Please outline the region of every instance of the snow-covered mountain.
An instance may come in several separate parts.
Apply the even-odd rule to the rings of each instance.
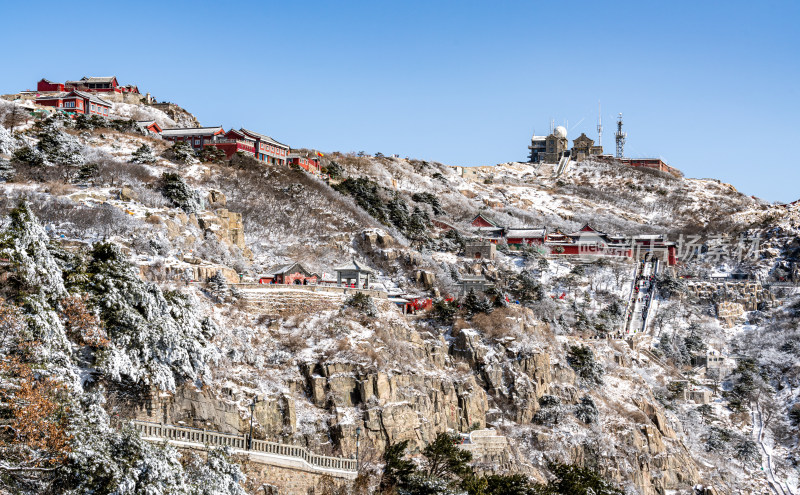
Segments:
[[[124,425],[131,418],[235,433],[246,432],[252,408],[256,437],[306,446],[319,454],[355,456],[357,429],[366,485],[377,490],[384,450],[403,440],[417,454],[443,433],[493,428],[508,440],[508,447],[475,459],[476,473],[520,474],[542,483],[552,478],[554,463],[586,467],[630,493],[720,493],[797,492],[798,378],[796,263],[800,254],[798,205],[773,205],[712,179],[692,179],[626,166],[613,160],[576,162],[559,175],[545,165],[506,163],[462,175],[457,168],[429,161],[328,152],[322,160],[325,179],[299,169],[268,166],[245,157],[209,162],[125,123],[130,117],[176,123],[152,107],[118,104],[112,119],[47,117],[0,130],[0,210],[3,220],[0,238],[1,409],[12,431],[2,433],[2,490],[35,493],[61,485],[65,492],[139,493],[250,493],[268,480],[224,452],[194,458],[145,442]],[[578,259],[527,247],[516,251],[499,238],[494,259],[465,257],[464,244],[477,233],[470,222],[480,213],[503,228],[528,227],[569,234],[587,224],[611,235],[659,234],[671,242],[698,236],[700,254],[645,278],[638,262],[621,258]],[[258,287],[257,282],[280,265],[297,262],[320,279],[334,276],[334,268],[355,259],[372,269],[374,291],[367,302],[344,293],[289,286]],[[759,238],[749,257],[713,256],[717,241]],[[458,283],[464,276],[482,277],[492,286],[482,294],[460,294]],[[732,273],[750,273],[760,288],[742,297]],[[405,316],[399,300],[432,300],[433,307]],[[648,319],[629,324],[629,310]],[[28,418],[34,398],[40,413]],[[0,102],[3,116],[15,103]]]

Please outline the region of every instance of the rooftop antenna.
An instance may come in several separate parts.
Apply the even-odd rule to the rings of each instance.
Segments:
[[[552,134],[554,133],[555,125],[555,120],[553,119],[551,119],[550,132],[550,134]]]
[[[598,122],[597,126],[598,138],[598,146],[602,147],[602,115],[600,102],[598,102]]]
[[[616,143],[616,158],[620,159],[624,157],[624,148],[626,137],[626,133],[622,131],[623,123],[622,113],[619,113],[617,123],[617,132],[615,133]]]

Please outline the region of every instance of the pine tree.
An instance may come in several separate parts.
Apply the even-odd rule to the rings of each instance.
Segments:
[[[222,270],[218,270],[213,276],[208,279],[208,285],[211,292],[214,297],[219,300],[223,299],[226,294],[228,289],[228,285],[227,281],[221,271]]]
[[[225,161],[227,157],[226,153],[222,150],[214,146],[206,146],[199,152],[199,157],[202,162],[209,163],[216,163],[221,164]]]
[[[156,162],[156,157],[151,147],[147,143],[143,143],[137,150],[132,153],[131,163],[150,164]]]
[[[180,141],[176,143],[163,154],[168,159],[181,164],[190,164],[196,160],[196,154],[191,145],[187,142]]]
[[[446,433],[439,433],[433,442],[425,447],[423,454],[425,458],[424,467],[425,474],[429,477],[448,479],[464,477],[470,470],[469,463],[472,459],[472,454],[468,451],[462,449],[457,445],[460,441],[460,437]]]
[[[466,312],[467,316],[471,317],[477,314],[482,313],[490,314],[494,309],[491,302],[484,297],[480,297],[475,293],[474,289],[470,289],[462,304],[462,306]]]
[[[181,176],[175,173],[165,172],[162,176],[162,193],[178,207],[188,213],[195,213],[202,210],[202,206],[199,194],[188,186]]]
[[[597,473],[590,469],[573,465],[557,464],[552,464],[549,468],[554,477],[547,485],[537,487],[537,493],[544,495],[556,495],[565,494],[586,495],[590,494],[597,495],[621,495],[624,493],[609,482],[605,480]]]
[[[405,440],[400,442],[387,445],[383,455],[384,467],[379,487],[379,493],[390,493],[397,488],[407,484],[411,475],[416,471],[416,467],[413,462],[404,458],[406,449],[409,441]]]

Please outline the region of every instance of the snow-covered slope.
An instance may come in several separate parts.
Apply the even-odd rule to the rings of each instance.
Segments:
[[[790,460],[798,432],[790,410],[797,401],[792,342],[769,333],[774,326],[791,329],[796,319],[793,289],[777,294],[769,309],[748,312],[730,328],[717,319],[715,302],[692,297],[679,275],[745,268],[765,276],[791,271],[799,253],[797,205],[770,205],[715,180],[681,178],[594,160],[573,165],[560,177],[525,163],[508,163],[485,169],[469,181],[443,163],[326,153],[327,181],[298,170],[268,166],[239,158],[221,164],[181,158],[162,140],[109,127],[79,128],[69,121],[53,119],[21,126],[13,135],[0,126],[2,249],[3,296],[9,306],[33,322],[37,337],[45,341],[81,402],[79,417],[102,424],[103,436],[89,438],[77,447],[85,454],[92,445],[119,442],[101,412],[239,433],[247,424],[253,397],[267,398],[255,408],[254,423],[259,436],[305,444],[317,452],[348,456],[355,453],[355,427],[363,428],[360,446],[376,463],[387,444],[405,440],[419,450],[441,433],[493,426],[511,440],[511,448],[482,465],[545,479],[550,461],[589,466],[633,493],[689,492],[695,484],[714,486],[721,493],[761,490],[770,481],[794,487]],[[610,340],[622,327],[634,284],[634,263],[611,260],[588,263],[500,247],[494,261],[464,258],[461,236],[438,230],[430,220],[440,219],[469,234],[471,218],[482,212],[505,227],[542,227],[569,232],[587,223],[609,233],[659,233],[667,235],[763,233],[766,240],[758,258],[738,265],[696,260],[659,274],[674,291],[656,291],[651,324],[643,333]],[[393,293],[438,300],[434,311],[406,317],[393,302],[377,297],[366,305],[339,293],[312,292],[302,287],[267,289],[232,282],[255,280],[273,265],[297,260],[319,276],[354,258],[367,262],[379,283]],[[707,345],[741,362],[722,377],[708,407],[686,399],[682,387],[711,390],[711,382],[698,376],[690,357]],[[454,281],[466,274],[487,276],[497,289],[453,307],[438,297],[459,294]],[[102,339],[80,340],[64,308],[78,297]],[[117,105],[117,115],[175,124],[150,107]],[[143,447],[132,456],[164,467],[174,461],[174,452],[159,453]],[[19,351],[17,344],[8,344],[3,357]],[[240,479],[231,469],[216,479]],[[749,358],[768,372],[754,374]]]

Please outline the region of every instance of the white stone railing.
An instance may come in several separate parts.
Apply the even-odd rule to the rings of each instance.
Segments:
[[[147,439],[164,439],[168,441],[227,447],[238,450],[247,450],[247,436],[229,434],[213,431],[141,421],[132,421],[133,426]],[[357,459],[326,456],[313,453],[304,447],[263,440],[252,439],[252,447],[248,452],[294,458],[305,462],[312,468],[323,470],[352,471],[354,474],[357,470]]]
[[[256,295],[251,292],[248,293],[248,290],[258,289],[263,290],[301,290],[310,292],[329,293],[334,293],[350,295],[360,292],[374,297],[380,299],[387,299],[387,292],[374,289],[367,289],[334,285],[308,285],[286,284],[269,284],[247,283],[230,284],[230,285],[242,290],[245,297],[252,298]]]
[[[470,432],[466,438],[464,443],[460,444],[460,447],[473,453],[473,455],[504,451],[508,448],[509,443],[506,437],[502,435],[498,435],[495,429],[484,429]]]

